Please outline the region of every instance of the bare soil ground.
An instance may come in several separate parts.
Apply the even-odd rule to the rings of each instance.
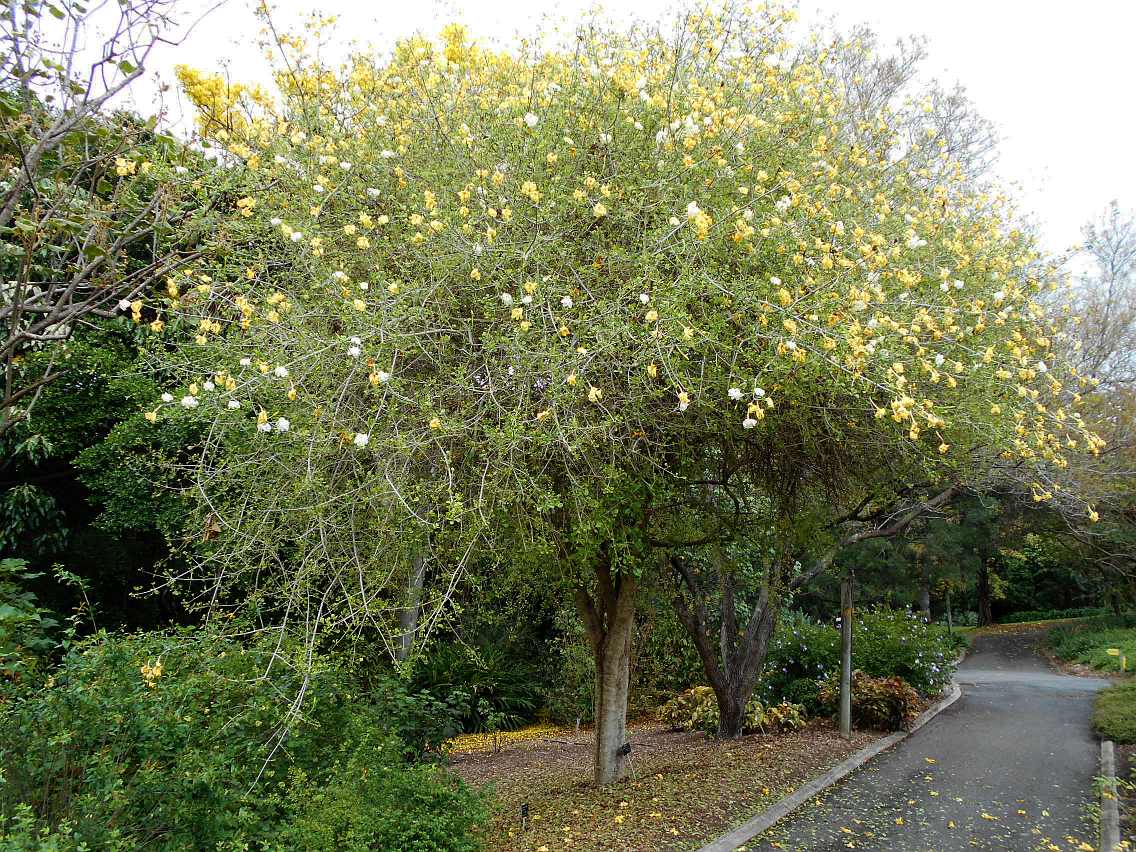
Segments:
[[[513,743],[496,753],[486,751],[456,755],[451,768],[475,788],[491,787],[495,794],[495,815],[486,843],[489,850],[650,850],[695,848],[746,820],[880,736],[873,732],[855,732],[851,741],[844,741],[829,721],[813,721],[802,731],[773,735],[755,735],[724,742],[700,733],[674,732],[655,722],[631,725],[633,778],[602,790],[591,785],[591,732],[558,732],[553,736]],[[521,803],[529,803],[529,827],[521,828]]]

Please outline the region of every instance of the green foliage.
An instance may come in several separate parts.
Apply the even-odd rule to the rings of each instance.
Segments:
[[[436,645],[418,662],[413,677],[414,687],[461,707],[462,730],[466,732],[483,732],[516,728],[532,718],[539,704],[540,686],[537,667],[500,646],[492,646],[476,649],[454,643]]]
[[[1131,681],[1112,686],[1098,693],[1095,702],[1093,716],[1093,727],[1103,738],[1126,744],[1136,743],[1136,683]]]
[[[28,584],[39,577],[38,573],[27,571],[27,562],[17,559],[1,559],[0,564],[0,678],[18,679],[36,667],[40,657],[52,649],[57,643],[52,634],[58,623],[47,611],[38,605],[35,594],[28,589]]]
[[[1120,671],[1121,656],[1127,656],[1129,672],[1136,668],[1136,611],[1118,616],[1110,615],[1093,618],[1073,624],[1052,628],[1047,637],[1047,643],[1057,657],[1065,661],[1083,663],[1105,671]],[[1120,655],[1111,655],[1106,652],[1110,648],[1120,649]]]
[[[405,719],[418,710],[392,694],[371,703],[350,692],[336,668],[317,658],[309,668],[302,653],[268,640],[248,647],[205,635],[179,631],[128,636],[101,634],[75,646],[41,689],[9,689],[0,711],[0,759],[4,783],[0,787],[0,820],[16,820],[23,804],[35,814],[34,832],[63,825],[91,848],[113,848],[115,843],[163,849],[214,848],[270,839],[291,817],[297,796],[286,793],[300,773],[314,786],[330,784],[342,798],[345,768],[377,757],[359,730],[381,732],[388,758],[375,770],[394,775],[407,771],[401,762],[406,745],[389,733],[416,727]],[[356,740],[370,749],[356,759],[350,754]],[[360,819],[380,819],[367,811]]]
[[[1082,618],[1106,615],[1107,609],[1096,607],[1081,607],[1081,608],[1034,610],[1023,610],[1000,617],[997,623],[1006,624],[1032,622],[1037,621]]]
[[[855,669],[852,674],[852,694],[851,701],[852,721],[855,726],[878,730],[893,731],[907,729],[919,714],[920,694],[909,684],[900,677],[873,677]],[[837,672],[822,683],[819,692],[820,702],[828,711],[834,713],[838,711],[840,695],[840,678]]]
[[[481,847],[474,830],[488,815],[482,799],[436,766],[429,765],[403,766],[399,757],[400,743],[383,740],[372,733],[355,726],[345,740],[351,745],[319,783],[300,771],[293,774],[285,797],[293,816],[276,839],[280,850],[302,849],[314,852],[367,852],[371,850],[414,850],[424,852],[474,852]]]
[[[853,630],[853,661],[857,668],[874,677],[901,677],[925,696],[938,695],[950,680],[961,639],[953,637],[940,627],[926,624],[911,612],[880,607],[856,612]],[[782,620],[770,644],[763,673],[758,686],[758,694],[764,701],[785,700],[803,704],[811,710],[818,708],[812,689],[808,684],[823,680],[840,668],[840,636],[837,627],[818,623],[798,614],[787,614]]]
[[[720,716],[717,699],[711,687],[699,686],[680,693],[657,710],[656,717],[675,730],[701,730],[707,733],[717,733]],[[742,734],[795,730],[806,725],[806,712],[803,706],[786,702],[767,707],[753,698],[747,704],[743,715]]]

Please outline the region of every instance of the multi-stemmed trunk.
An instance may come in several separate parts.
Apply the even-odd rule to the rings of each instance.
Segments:
[[[595,715],[594,780],[599,785],[610,784],[627,776],[629,751],[626,724],[630,677],[631,642],[634,631],[635,599],[638,584],[635,576],[629,573],[614,574],[605,556],[597,566],[595,595],[591,594],[585,586],[578,586],[575,593],[578,608],[583,619],[595,663]]]
[[[684,587],[675,596],[676,613],[694,642],[708,679],[718,701],[719,713],[718,735],[723,738],[736,738],[743,733],[746,707],[752,697],[767,654],[769,641],[776,625],[779,609],[775,584],[779,577],[779,572],[768,578],[743,630],[739,630],[736,616],[734,576],[729,570],[719,569],[718,578],[721,592],[719,641],[717,650],[711,639],[704,597],[697,577],[686,561],[677,557],[670,560]]]

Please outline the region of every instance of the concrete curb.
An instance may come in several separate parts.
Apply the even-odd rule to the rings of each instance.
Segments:
[[[1102,780],[1100,796],[1100,852],[1113,852],[1120,843],[1119,811],[1115,770],[1115,759],[1114,742],[1104,739],[1101,743],[1100,774]]]
[[[832,786],[865,764],[879,754],[905,739],[955,702],[961,695],[961,689],[957,683],[952,681],[948,694],[917,717],[909,730],[894,733],[860,750],[821,776],[805,784],[788,796],[745,823],[701,848],[698,852],[731,852],[768,829],[820,792]]]

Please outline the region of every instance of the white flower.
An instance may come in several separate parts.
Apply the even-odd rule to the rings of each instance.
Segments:
[[[303,236],[302,232],[298,231],[294,231],[291,235],[290,239],[294,242],[297,242],[301,240]]]
[[[279,378],[284,378],[288,377],[289,373],[288,369],[283,366],[277,366],[273,371],[274,375]]]
[[[361,449],[367,446],[369,442],[369,435],[365,433],[356,433],[354,436],[353,442],[356,447]]]
[[[203,383],[203,387],[205,391],[212,391],[215,389],[215,385],[213,381],[208,380]]]
[[[238,400],[234,399],[230,399],[227,404],[227,408],[231,410],[236,410],[240,408],[241,404]]]
[[[1005,292],[1002,290],[998,290],[992,295],[996,303],[1003,301],[1005,298]]]
[[[501,293],[499,297],[501,301],[504,306],[509,307],[512,305],[514,300],[512,295],[509,293]]]
[[[770,283],[774,286],[780,286],[782,283],[781,279],[777,276],[770,276]]]
[[[128,299],[123,299],[119,301],[117,306],[120,311],[126,311],[131,309],[131,301]]]
[[[645,293],[641,293],[639,297],[640,304],[646,305],[650,302],[650,298],[649,294]]]
[[[934,360],[936,365],[937,366],[942,366],[945,362],[945,357],[941,353],[936,355]]]
[[[277,227],[282,224],[283,220],[279,217],[272,217],[270,220],[270,225],[273,227]]]
[[[940,283],[940,290],[945,292],[949,291],[950,287],[949,283],[945,282]]]
[[[759,386],[755,388],[753,394],[755,398],[763,398],[766,394],[765,390]]]
[[[565,295],[560,301],[561,306],[566,309],[572,308],[574,303],[570,295]]]
[[[1037,368],[1038,372],[1043,373],[1043,374],[1048,372],[1048,368],[1044,361],[1039,361],[1037,364]]]
[[[536,114],[528,111],[524,116],[524,123],[530,128],[535,128],[540,120]]]
[[[743,428],[747,429],[753,429],[757,424],[757,420],[751,417],[746,417],[742,422]]]
[[[522,296],[521,300],[522,304],[527,305],[532,304],[533,299],[531,295],[525,294],[527,295]]]
[[[276,430],[281,433],[288,431],[290,427],[290,423],[285,417],[281,417],[276,421],[275,426]]]
[[[372,198],[378,198],[381,194],[380,189],[373,187],[369,187],[365,190],[367,195]]]
[[[742,399],[743,393],[741,389],[736,387],[731,387],[728,391],[728,395],[731,400],[737,401]]]
[[[352,163],[345,161],[341,161],[339,164],[340,169],[344,171],[349,171],[352,167]]]
[[[161,395],[161,401],[164,403],[168,403],[172,402],[174,398],[170,393],[166,392]]]
[[[354,345],[361,345],[361,339],[357,336],[352,336],[349,340],[350,343]]]
[[[332,278],[337,281],[341,281],[346,280],[347,276],[342,270],[337,270],[332,273]]]
[[[182,406],[188,409],[196,408],[199,404],[197,398],[191,395],[186,395],[180,401]]]
[[[270,432],[273,428],[271,423],[266,422],[258,424],[258,430],[262,432]]]
[[[952,282],[956,290],[960,290],[964,288],[964,281],[957,279]]]
[[[280,155],[276,155],[274,158],[274,163],[281,165],[286,164],[287,160],[284,156]]]
[[[381,151],[380,156],[385,159],[395,158],[397,156],[396,152],[389,149],[385,149]]]
[[[325,191],[324,187],[320,184],[314,184],[313,189],[316,193],[321,194]]]
[[[680,220],[675,216],[671,216],[668,220],[669,225],[676,228],[680,224]]]
[[[180,166],[176,166],[174,170],[176,174],[183,175],[188,173],[188,168],[178,165]]]
[[[379,383],[385,383],[389,381],[392,375],[388,372],[379,370],[376,375]]]
[[[239,362],[240,366],[247,367],[251,365],[251,359],[247,357],[242,357]]]
[[[600,133],[599,138],[600,144],[605,145],[611,144],[613,138],[611,133]]]
[[[361,347],[356,345],[352,345],[347,349],[347,353],[349,357],[356,358],[361,355]]]
[[[695,201],[690,201],[686,208],[686,214],[689,219],[692,219],[696,217],[701,213],[701,209]]]

